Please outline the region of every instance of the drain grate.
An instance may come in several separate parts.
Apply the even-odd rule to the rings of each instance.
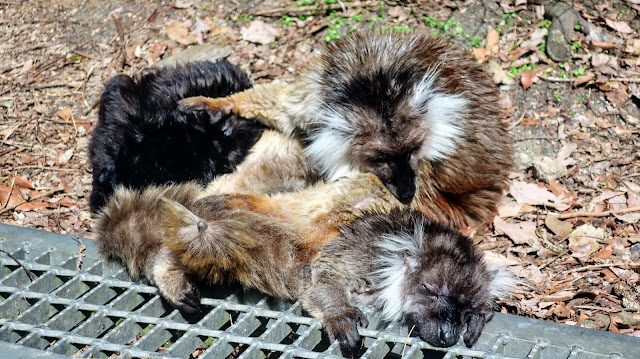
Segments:
[[[131,281],[124,269],[101,262],[94,241],[82,239],[87,248],[83,255],[81,271],[77,271],[79,243],[72,237],[0,224],[0,248],[10,253],[20,264],[4,254],[0,254],[0,358],[29,357],[57,357],[102,358],[114,356],[129,358],[158,357],[188,358],[300,358],[337,357],[340,353],[336,344],[330,344],[317,321],[303,314],[299,304],[274,300],[254,291],[245,292],[236,288],[222,287],[211,288],[203,300],[204,314],[198,317],[186,318],[163,302],[154,287]],[[371,322],[369,328],[361,330],[366,350],[364,358],[504,358],[631,359],[640,358],[640,339],[553,323],[499,314],[487,326],[476,346],[470,350],[461,345],[446,349],[433,348],[415,337],[409,336],[407,327],[381,324],[371,313],[367,313]]]

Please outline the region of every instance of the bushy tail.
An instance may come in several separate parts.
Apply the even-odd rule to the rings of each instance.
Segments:
[[[192,206],[201,190],[199,185],[191,183],[178,185],[152,186],[144,190],[137,190],[121,187],[117,188],[112,196],[98,215],[95,227],[99,249],[102,255],[108,260],[122,262],[134,277],[144,276],[149,278],[151,260],[156,256],[162,245],[164,233],[160,225],[163,214],[163,202],[170,200],[185,206]]]

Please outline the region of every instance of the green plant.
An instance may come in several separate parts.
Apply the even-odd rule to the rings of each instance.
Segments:
[[[289,26],[294,24],[295,22],[295,18],[291,16],[285,14],[283,17],[282,24],[286,26]]]
[[[556,101],[561,102],[561,98],[562,99],[560,95],[556,95],[554,96],[556,100]]]
[[[581,30],[581,25],[578,24],[574,26],[574,29],[578,31]]]
[[[296,3],[296,7],[299,7],[312,5],[312,1],[310,0],[297,0]],[[317,2],[314,4],[317,5]]]
[[[549,29],[551,25],[551,21],[546,19],[544,19],[538,23],[538,27],[543,28]]]
[[[536,69],[538,65],[534,64],[526,64],[519,67],[511,66],[509,69],[509,75],[513,78],[514,78],[522,73],[523,71],[528,70]]]
[[[575,53],[577,53],[581,47],[581,41],[579,40],[575,40],[577,41],[572,41],[571,44],[572,51]]]
[[[436,27],[438,22],[435,17],[431,16],[426,16],[422,15],[421,18],[425,23],[428,26],[432,28],[434,28]]]
[[[580,68],[578,69],[573,71],[573,75],[576,77],[584,75],[585,71],[585,69],[584,68]]]

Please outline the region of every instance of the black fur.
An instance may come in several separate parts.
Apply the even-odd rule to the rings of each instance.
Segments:
[[[177,101],[185,97],[198,96],[220,97],[244,90],[252,86],[247,76],[238,68],[223,60],[216,62],[197,62],[178,67],[162,69],[135,79],[125,75],[116,76],[107,83],[101,97],[98,122],[94,130],[89,147],[89,156],[93,171],[93,190],[89,200],[91,211],[95,213],[102,207],[117,185],[123,185],[134,188],[141,188],[151,184],[176,183],[194,180],[205,185],[217,175],[232,172],[263,132],[263,126],[233,114],[227,115],[203,112],[182,113],[176,109]]]

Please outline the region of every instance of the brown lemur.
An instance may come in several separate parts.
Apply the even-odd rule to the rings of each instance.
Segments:
[[[411,208],[459,229],[484,225],[493,218],[497,204],[507,184],[508,173],[512,166],[512,139],[505,126],[496,88],[491,79],[474,61],[455,46],[440,38],[417,32],[411,34],[359,32],[347,38],[330,43],[321,56],[294,82],[270,82],[221,98],[194,97],[181,100],[178,107],[183,111],[206,110],[212,112],[236,113],[246,118],[252,118],[291,137],[300,138],[305,145],[304,152],[310,163],[329,182],[354,171],[374,173],[398,199],[404,202],[411,201]]]
[[[198,311],[199,293],[193,280],[214,283],[239,283],[275,297],[301,301],[302,307],[322,323],[331,340],[338,339],[344,355],[353,356],[359,345],[358,325],[367,326],[367,320],[357,306],[374,305],[388,321],[409,320],[416,324],[421,338],[433,346],[441,347],[454,345],[465,330],[464,343],[471,347],[477,340],[484,326],[493,316],[494,299],[506,289],[502,272],[489,270],[483,260],[482,251],[468,238],[409,209],[377,208],[378,200],[370,201],[373,192],[355,193],[350,187],[378,188],[377,196],[394,198],[373,174],[359,174],[340,179],[341,185],[323,184],[301,192],[266,196],[247,194],[226,194],[200,198],[202,189],[196,184],[151,187],[144,190],[117,189],[97,218],[97,239],[102,253],[107,259],[124,262],[134,276],[146,276],[173,305],[186,312]]]

